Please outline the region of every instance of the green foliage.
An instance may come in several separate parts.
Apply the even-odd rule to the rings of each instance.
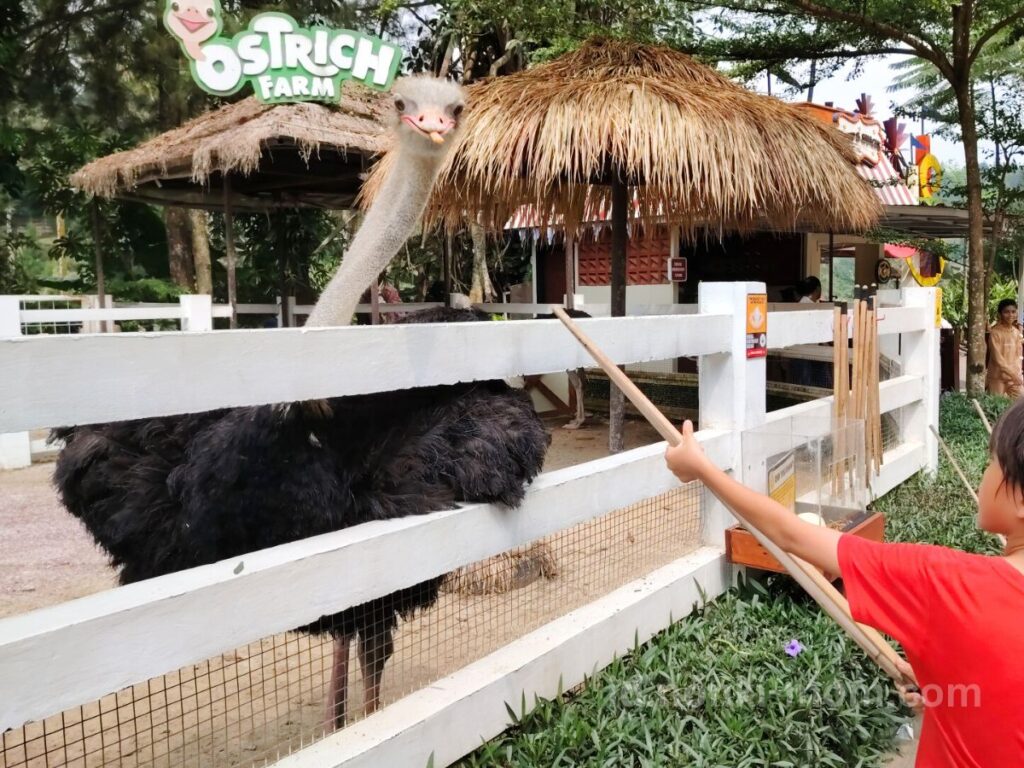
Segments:
[[[998,306],[999,302],[1005,299],[1011,299],[1016,300],[1018,293],[1018,284],[1016,279],[1012,278],[1001,278],[997,276],[993,278],[988,297],[988,316],[990,322],[995,322],[998,318]]]
[[[721,766],[879,766],[904,716],[890,685],[864,655],[786,578],[770,577],[764,583],[752,581],[718,598],[590,679],[576,698],[541,701],[533,712],[521,718],[512,710],[516,726],[503,736],[487,744],[463,762],[464,766]],[[784,647],[794,637],[807,649],[792,659],[784,652]]]
[[[39,292],[39,280],[48,272],[47,253],[34,233],[15,230],[5,231],[0,239],[0,294],[30,294]]]
[[[875,506],[886,515],[886,535],[888,540],[932,543],[972,552],[995,554],[1000,551],[998,539],[976,528],[976,507],[944,454],[940,454],[939,470],[934,480],[918,474],[878,501]],[[940,412],[940,432],[968,478],[976,489],[989,459],[988,435],[969,398],[959,393],[943,396]],[[999,396],[982,396],[979,400],[992,424],[1009,404],[1009,399]]]
[[[942,316],[955,329],[964,329],[967,325],[968,302],[965,277],[962,270],[947,269],[940,284],[942,291]]]

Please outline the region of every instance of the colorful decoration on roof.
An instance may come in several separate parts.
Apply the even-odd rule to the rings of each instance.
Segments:
[[[897,172],[905,176],[909,165],[900,150],[907,139],[905,132],[906,124],[898,122],[897,117],[887,119],[883,123],[885,138],[885,149],[892,165]]]
[[[862,114],[837,111],[833,117],[834,125],[841,131],[850,136],[855,153],[860,161],[873,166],[882,160],[885,137],[881,127],[877,121],[870,117]]]
[[[919,183],[920,195],[922,199],[926,199],[934,197],[941,190],[942,174],[941,165],[935,156],[929,153],[918,163]]]
[[[220,0],[167,0],[163,19],[165,27],[179,42],[190,63],[193,79],[204,91],[221,96],[233,94],[249,82],[258,100],[268,103],[311,101],[336,102],[343,82],[352,79],[377,90],[387,90],[393,84],[401,59],[400,47],[352,30],[321,27],[303,28],[289,15],[276,12],[261,13],[252,18],[248,27],[231,38],[219,36],[223,26]]]
[[[904,246],[890,243],[884,245],[884,253],[887,258],[894,259],[903,259],[907,264],[909,273],[913,276],[918,285],[925,287],[934,287],[941,279],[947,262],[941,255],[910,246]]]

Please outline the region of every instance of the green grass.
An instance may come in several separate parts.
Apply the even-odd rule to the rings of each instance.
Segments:
[[[880,766],[894,743],[895,728],[907,717],[889,682],[820,610],[785,577],[768,577],[746,583],[704,606],[596,675],[573,694],[542,702],[523,718],[524,702],[508,711],[515,725],[502,735],[463,760],[465,767],[500,766],[681,766],[735,768],[857,767]],[[878,502],[877,507],[886,513],[890,540],[933,542],[981,552],[996,552],[995,538],[975,530],[973,505],[944,459],[935,480],[914,478]],[[940,429],[971,479],[979,480],[987,458],[987,436],[969,401],[960,395],[943,399]],[[784,645],[797,638],[806,649],[794,659],[785,654]],[[986,398],[983,406],[993,418],[1006,404],[998,398]]]
[[[975,523],[975,507],[961,481],[940,451],[940,467],[936,477],[932,479],[917,475],[878,501],[875,507],[886,515],[886,535],[888,540],[933,543],[969,551],[993,554],[1000,550],[996,537],[978,530]],[[988,435],[969,399],[962,395],[948,395],[943,397],[940,409],[940,433],[970,481],[976,489],[988,462]],[[978,399],[992,424],[1009,403],[1005,397],[985,396]]]

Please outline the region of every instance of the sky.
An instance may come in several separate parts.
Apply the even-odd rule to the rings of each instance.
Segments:
[[[820,104],[831,100],[836,107],[852,110],[856,109],[855,101],[863,92],[871,95],[875,108],[875,117],[884,120],[892,116],[893,102],[907,100],[911,95],[910,90],[893,93],[886,92],[892,80],[891,63],[906,57],[891,55],[862,61],[862,70],[852,79],[847,79],[854,67],[852,63],[832,77],[817,84],[815,88],[814,101]],[[932,141],[932,152],[944,166],[948,165],[962,167],[964,163],[962,143],[934,137]],[[906,120],[906,134],[918,134],[921,130],[919,121]],[[761,92],[766,92],[766,83],[764,79],[753,85]],[[926,122],[925,133],[931,133],[933,129]],[[794,100],[799,97],[795,96],[785,97]]]

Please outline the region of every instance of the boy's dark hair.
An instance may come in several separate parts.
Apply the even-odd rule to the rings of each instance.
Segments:
[[[1000,315],[1007,307],[1011,307],[1017,308],[1017,302],[1013,299],[1007,298],[999,302],[997,311]]]
[[[1003,473],[1004,481],[1016,496],[1018,492],[1024,497],[1024,398],[1018,400],[1004,412],[994,427],[990,442],[990,452],[997,460]]]

